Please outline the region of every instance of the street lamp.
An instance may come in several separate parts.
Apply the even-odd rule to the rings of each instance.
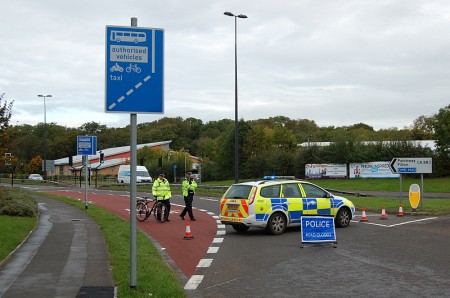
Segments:
[[[234,17],[235,23],[235,183],[239,183],[239,167],[238,146],[238,131],[239,133],[238,124],[238,98],[237,77],[237,18],[247,18],[247,16],[242,14],[236,15],[230,12],[224,12],[224,15]]]
[[[186,157],[186,153],[189,153],[189,150],[184,149],[184,170],[186,174],[187,170],[187,166]]]
[[[44,100],[44,174],[44,179],[48,178],[47,177],[46,160],[47,142],[47,137],[46,118],[46,98],[51,97],[53,96],[51,95],[37,95],[38,97],[42,97]]]

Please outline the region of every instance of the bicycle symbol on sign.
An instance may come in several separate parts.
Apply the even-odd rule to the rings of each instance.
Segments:
[[[135,64],[129,63],[131,64],[127,67],[126,68],[126,72],[129,73],[133,71],[134,72],[139,73],[141,72],[141,68],[138,67],[137,64]]]

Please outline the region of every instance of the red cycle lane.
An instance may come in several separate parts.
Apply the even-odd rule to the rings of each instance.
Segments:
[[[184,203],[181,198],[171,198],[172,204],[170,218],[170,222],[160,223],[156,222],[154,217],[150,217],[146,222],[138,222],[138,228],[158,242],[171,258],[179,269],[189,278],[195,273],[197,264],[203,258],[212,242],[217,232],[217,225],[216,220],[205,212],[195,209],[195,213],[197,221],[190,223],[190,229],[191,233],[194,238],[190,240],[185,240],[187,228],[186,226],[187,222],[182,220],[179,216],[184,206],[176,206]],[[130,209],[129,196],[105,194],[101,193],[89,193],[88,198],[89,202],[114,213],[129,222],[130,219],[129,207]],[[52,191],[47,193],[59,195],[84,201],[84,192],[68,191]]]

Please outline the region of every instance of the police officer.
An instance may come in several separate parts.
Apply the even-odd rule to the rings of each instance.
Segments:
[[[164,173],[160,173],[157,178],[154,182],[152,188],[152,193],[155,198],[166,206],[165,221],[169,222],[169,215],[171,206],[170,201],[171,195],[171,191],[170,186],[168,180],[164,178]]]
[[[191,172],[186,172],[186,176],[182,183],[182,191],[184,198],[185,203],[185,207],[180,215],[181,219],[184,220],[184,216],[188,213],[191,221],[196,221],[196,219],[195,219],[192,211],[192,207],[193,197],[195,193],[195,189],[197,188],[197,184],[193,178]]]

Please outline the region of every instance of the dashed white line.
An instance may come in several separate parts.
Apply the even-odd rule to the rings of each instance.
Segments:
[[[108,109],[111,110],[115,108],[117,104],[117,103],[121,103],[126,97],[123,95],[117,99],[117,102],[113,103],[108,106]],[[148,75],[143,79],[143,82],[139,82],[134,86],[135,88],[136,89],[140,88],[143,84],[151,79],[151,77],[152,76]],[[132,94],[135,90],[134,89],[130,89],[126,92],[126,96],[128,96]]]
[[[197,267],[210,267],[210,266],[212,263],[213,259],[201,259],[198,264]]]
[[[195,290],[201,282],[203,280],[204,276],[202,275],[193,275],[186,284],[184,288],[184,289],[189,290]]]
[[[209,247],[207,251],[207,253],[217,253],[219,249],[219,247]]]

